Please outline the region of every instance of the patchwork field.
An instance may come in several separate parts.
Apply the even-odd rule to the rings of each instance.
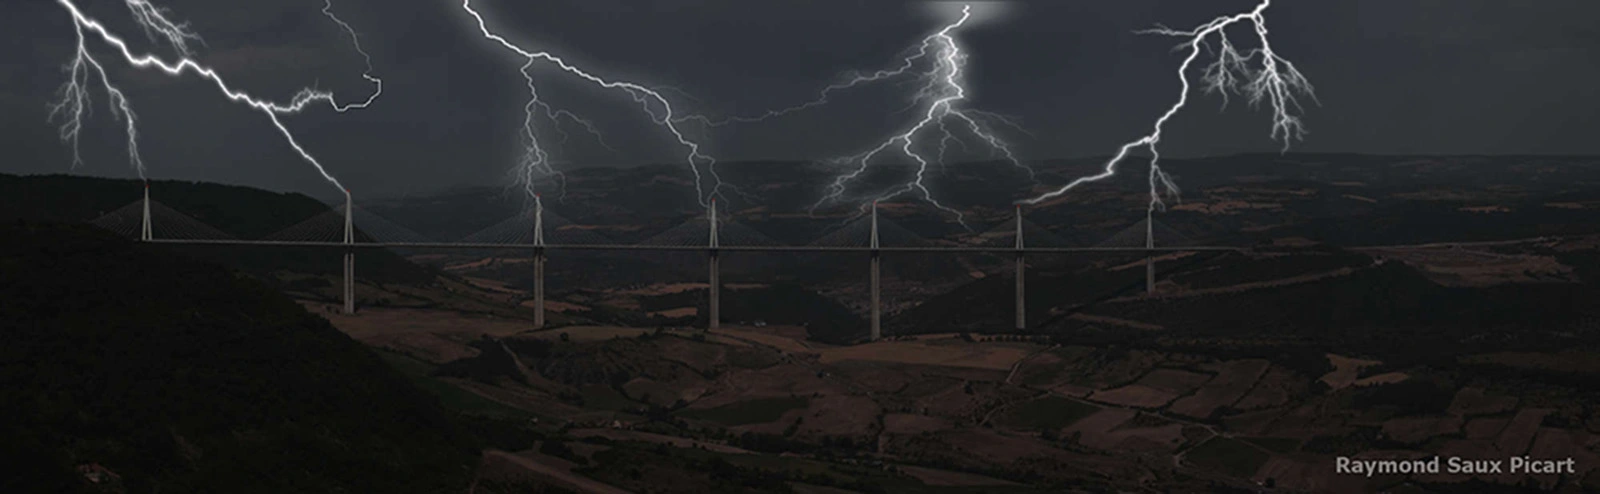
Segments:
[[[830,483],[861,477],[829,470],[840,461],[825,451],[866,451],[872,464],[887,465],[897,482],[929,488],[1015,488],[1040,482],[1106,482],[1129,488],[1180,477],[1242,488],[1269,482],[1287,489],[1370,488],[1361,481],[1326,475],[1331,456],[1401,446],[1430,454],[1558,454],[1588,457],[1600,437],[1549,418],[1574,414],[1529,400],[1502,386],[1479,385],[1446,390],[1437,388],[1438,376],[1372,359],[1329,353],[1316,376],[1269,358],[1223,358],[1160,350],[1023,343],[1013,336],[920,335],[849,346],[818,344],[803,327],[728,325],[716,331],[584,324],[534,331],[527,321],[480,314],[422,309],[369,308],[357,317],[330,316],[336,325],[362,342],[396,352],[396,365],[426,366],[412,373],[427,388],[464,410],[500,415],[524,414],[551,422],[591,464],[630,448],[664,448],[689,454],[717,454],[724,461],[765,471],[810,472],[813,483],[792,481],[796,492],[828,492]],[[1464,355],[1465,364],[1588,372],[1589,353],[1573,351],[1558,355],[1506,352]],[[578,478],[629,485],[615,476],[583,469],[580,462],[519,454],[527,470],[561,485],[577,485]],[[1530,481],[1527,476],[1500,475],[1479,480],[1507,485]],[[1418,477],[1421,482],[1455,483],[1463,479]]]
[[[922,365],[964,367],[994,370],[1009,370],[1013,364],[1029,354],[1030,348],[990,345],[950,344],[947,339],[926,338],[913,341],[881,341],[859,345],[818,349],[823,364],[831,364],[843,361],[867,361]]]

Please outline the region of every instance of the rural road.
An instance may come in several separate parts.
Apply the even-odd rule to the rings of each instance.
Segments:
[[[513,453],[497,450],[490,450],[485,452],[485,459],[492,457],[506,460],[525,469],[560,481],[587,493],[604,494],[632,494],[632,493],[592,479],[578,475],[563,469],[541,463]]]

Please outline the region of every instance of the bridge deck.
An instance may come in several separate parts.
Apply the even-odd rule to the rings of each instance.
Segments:
[[[145,242],[160,244],[340,248],[490,249],[527,250],[542,248],[548,250],[679,251],[713,251],[709,246],[609,245],[605,244],[569,245],[553,244],[436,243],[379,242],[357,243],[294,241],[154,239]],[[749,246],[723,245],[713,250],[721,251],[771,252],[893,252],[951,253],[1142,253],[1219,251],[1238,252],[1249,250],[1244,248],[1219,246],[1152,247],[1026,247],[1022,249],[1000,246],[899,247],[892,246],[868,247],[805,246]]]

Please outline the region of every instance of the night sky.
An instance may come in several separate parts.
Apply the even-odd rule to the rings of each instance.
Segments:
[[[1308,135],[1295,151],[1418,154],[1600,154],[1592,120],[1599,107],[1600,2],[1589,0],[1376,0],[1330,1],[1279,0],[1266,12],[1275,47],[1312,81],[1322,104],[1306,109]],[[885,69],[905,49],[947,21],[929,12],[928,3],[885,0],[478,0],[493,29],[530,48],[551,50],[601,76],[681,89],[668,94],[681,111],[718,116],[786,106],[810,99],[844,69]],[[342,114],[319,108],[285,119],[307,147],[353,190],[375,195],[415,194],[468,184],[503,185],[520,147],[516,132],[526,94],[517,71],[522,59],[483,38],[457,0],[335,0],[334,10],[359,33],[386,91],[373,108]],[[1034,0],[1012,2],[1003,16],[958,33],[969,59],[970,107],[1017,116],[1033,135],[1009,134],[1020,157],[1033,160],[1106,155],[1141,134],[1178,95],[1176,39],[1133,34],[1156,23],[1183,28],[1253,7],[1254,1],[1132,0]],[[131,70],[92,38],[90,42],[140,115],[143,151],[152,178],[219,181],[280,190],[328,192],[320,177],[296,158],[262,115],[225,100],[204,80]],[[322,0],[232,2],[171,0],[160,2],[207,40],[197,56],[252,94],[283,100],[305,84],[336,90],[346,101],[365,97],[361,59],[334,24],[321,15]],[[0,172],[133,176],[122,148],[121,124],[110,120],[102,93],[84,140],[85,166],[70,168],[70,151],[45,119],[74,44],[71,19],[53,0],[12,0],[0,26]],[[815,159],[858,152],[909,118],[889,115],[906,101],[888,87],[844,94],[835,105],[771,123],[699,133],[720,161]],[[545,101],[588,117],[604,130],[615,151],[598,146],[575,126],[557,158],[568,166],[672,163],[680,153],[624,93],[589,88],[554,70],[535,70]],[[1237,102],[1222,112],[1219,98],[1200,97],[1169,127],[1163,151],[1172,157],[1275,151],[1266,116]],[[79,0],[79,4],[141,48],[152,48],[119,0]]]

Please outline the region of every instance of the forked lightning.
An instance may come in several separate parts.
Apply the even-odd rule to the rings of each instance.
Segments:
[[[862,153],[829,160],[848,169],[827,185],[824,195],[810,208],[812,212],[829,204],[855,201],[859,213],[865,213],[874,201],[884,201],[906,194],[915,194],[935,207],[954,216],[957,222],[966,227],[963,213],[940,202],[928,187],[927,172],[931,165],[943,162],[950,143],[967,146],[947,124],[953,122],[986,145],[993,155],[1023,169],[1032,178],[1033,171],[1018,160],[1010,145],[990,130],[989,122],[1020,129],[1013,121],[999,114],[961,107],[969,96],[964,81],[966,56],[953,34],[968,22],[972,15],[971,5],[964,5],[959,18],[924,39],[893,67],[870,72],[848,72],[841,81],[824,87],[815,99],[790,107],[762,112],[757,115],[728,117],[717,119],[698,115],[681,117],[681,121],[696,121],[711,128],[740,123],[756,123],[827,105],[834,93],[868,84],[905,78],[921,83],[912,95],[912,103],[902,111],[919,108],[917,121]],[[884,192],[853,198],[846,198],[851,183],[865,173],[878,160],[895,152],[914,160],[915,174],[907,181]],[[924,133],[937,136],[924,139]]]
[[[709,208],[711,199],[720,196],[725,185],[717,174],[714,158],[702,152],[700,144],[688,138],[679,129],[672,105],[657,91],[637,83],[604,79],[569,63],[561,57],[545,51],[535,51],[522,48],[490,30],[483,15],[473,8],[471,0],[462,0],[461,6],[475,21],[482,35],[525,59],[521,71],[530,97],[524,108],[525,117],[520,132],[526,146],[517,169],[518,181],[531,201],[536,195],[535,184],[538,179],[548,176],[564,184],[563,176],[554,167],[548,152],[541,143],[534,125],[535,111],[543,111],[552,121],[564,116],[583,126],[598,138],[599,134],[590,122],[563,110],[555,110],[540,100],[534,79],[529,71],[536,62],[546,62],[587,82],[603,88],[622,90],[641,105],[651,121],[668,131],[685,150],[684,158],[694,176],[697,199],[701,206]]]
[[[288,103],[276,103],[252,96],[229,85],[218,72],[193,59],[192,42],[204,42],[184,24],[172,21],[167,10],[157,7],[145,0],[124,0],[136,22],[152,41],[165,41],[178,56],[174,62],[153,54],[136,54],[124,39],[114,34],[99,21],[89,16],[70,0],[56,0],[72,16],[77,42],[74,59],[66,65],[70,79],[60,88],[61,100],[52,105],[51,118],[64,120],[59,129],[61,138],[72,144],[74,165],[80,164],[79,141],[85,117],[90,113],[91,86],[97,81],[110,100],[113,116],[125,122],[129,158],[143,179],[146,171],[138,149],[137,119],[125,94],[114,84],[101,61],[92,54],[88,46],[89,33],[93,34],[123,57],[128,64],[141,69],[155,69],[176,77],[187,71],[211,81],[230,100],[243,103],[266,115],[296,153],[348,196],[348,190],[313,156],[298,141],[278,117],[299,112],[316,102],[325,102],[337,112],[368,107],[382,94],[382,81],[371,75],[370,57],[360,46],[355,33],[347,24],[332,13],[331,0],[326,3],[322,12],[350,35],[367,64],[363,77],[374,85],[374,90],[364,101],[342,105],[331,92],[309,88],[299,90]]]
[[[1137,32],[1141,34],[1152,34],[1188,38],[1177,49],[1189,51],[1177,71],[1182,88],[1178,100],[1156,120],[1151,133],[1123,145],[1098,174],[1081,177],[1055,190],[1021,202],[1027,204],[1037,204],[1060,196],[1082,185],[1115,176],[1118,164],[1136,149],[1146,148],[1151,155],[1149,163],[1149,202],[1146,215],[1166,209],[1164,197],[1176,198],[1180,191],[1171,178],[1161,169],[1159,145],[1165,124],[1187,104],[1191,90],[1188,72],[1195,61],[1204,53],[1214,50],[1217,58],[1205,68],[1201,79],[1204,93],[1220,93],[1227,105],[1229,93],[1243,95],[1253,107],[1265,99],[1270,104],[1272,115],[1271,137],[1282,141],[1285,152],[1292,141],[1302,139],[1305,133],[1299,114],[1303,111],[1298,94],[1315,99],[1313,87],[1292,63],[1276,54],[1270,42],[1263,12],[1271,5],[1271,0],[1262,0],[1251,12],[1219,17],[1190,30],[1175,30],[1162,26]],[[1252,26],[1259,46],[1241,53],[1229,39],[1225,29],[1245,22]],[[1215,46],[1207,41],[1215,37]]]

